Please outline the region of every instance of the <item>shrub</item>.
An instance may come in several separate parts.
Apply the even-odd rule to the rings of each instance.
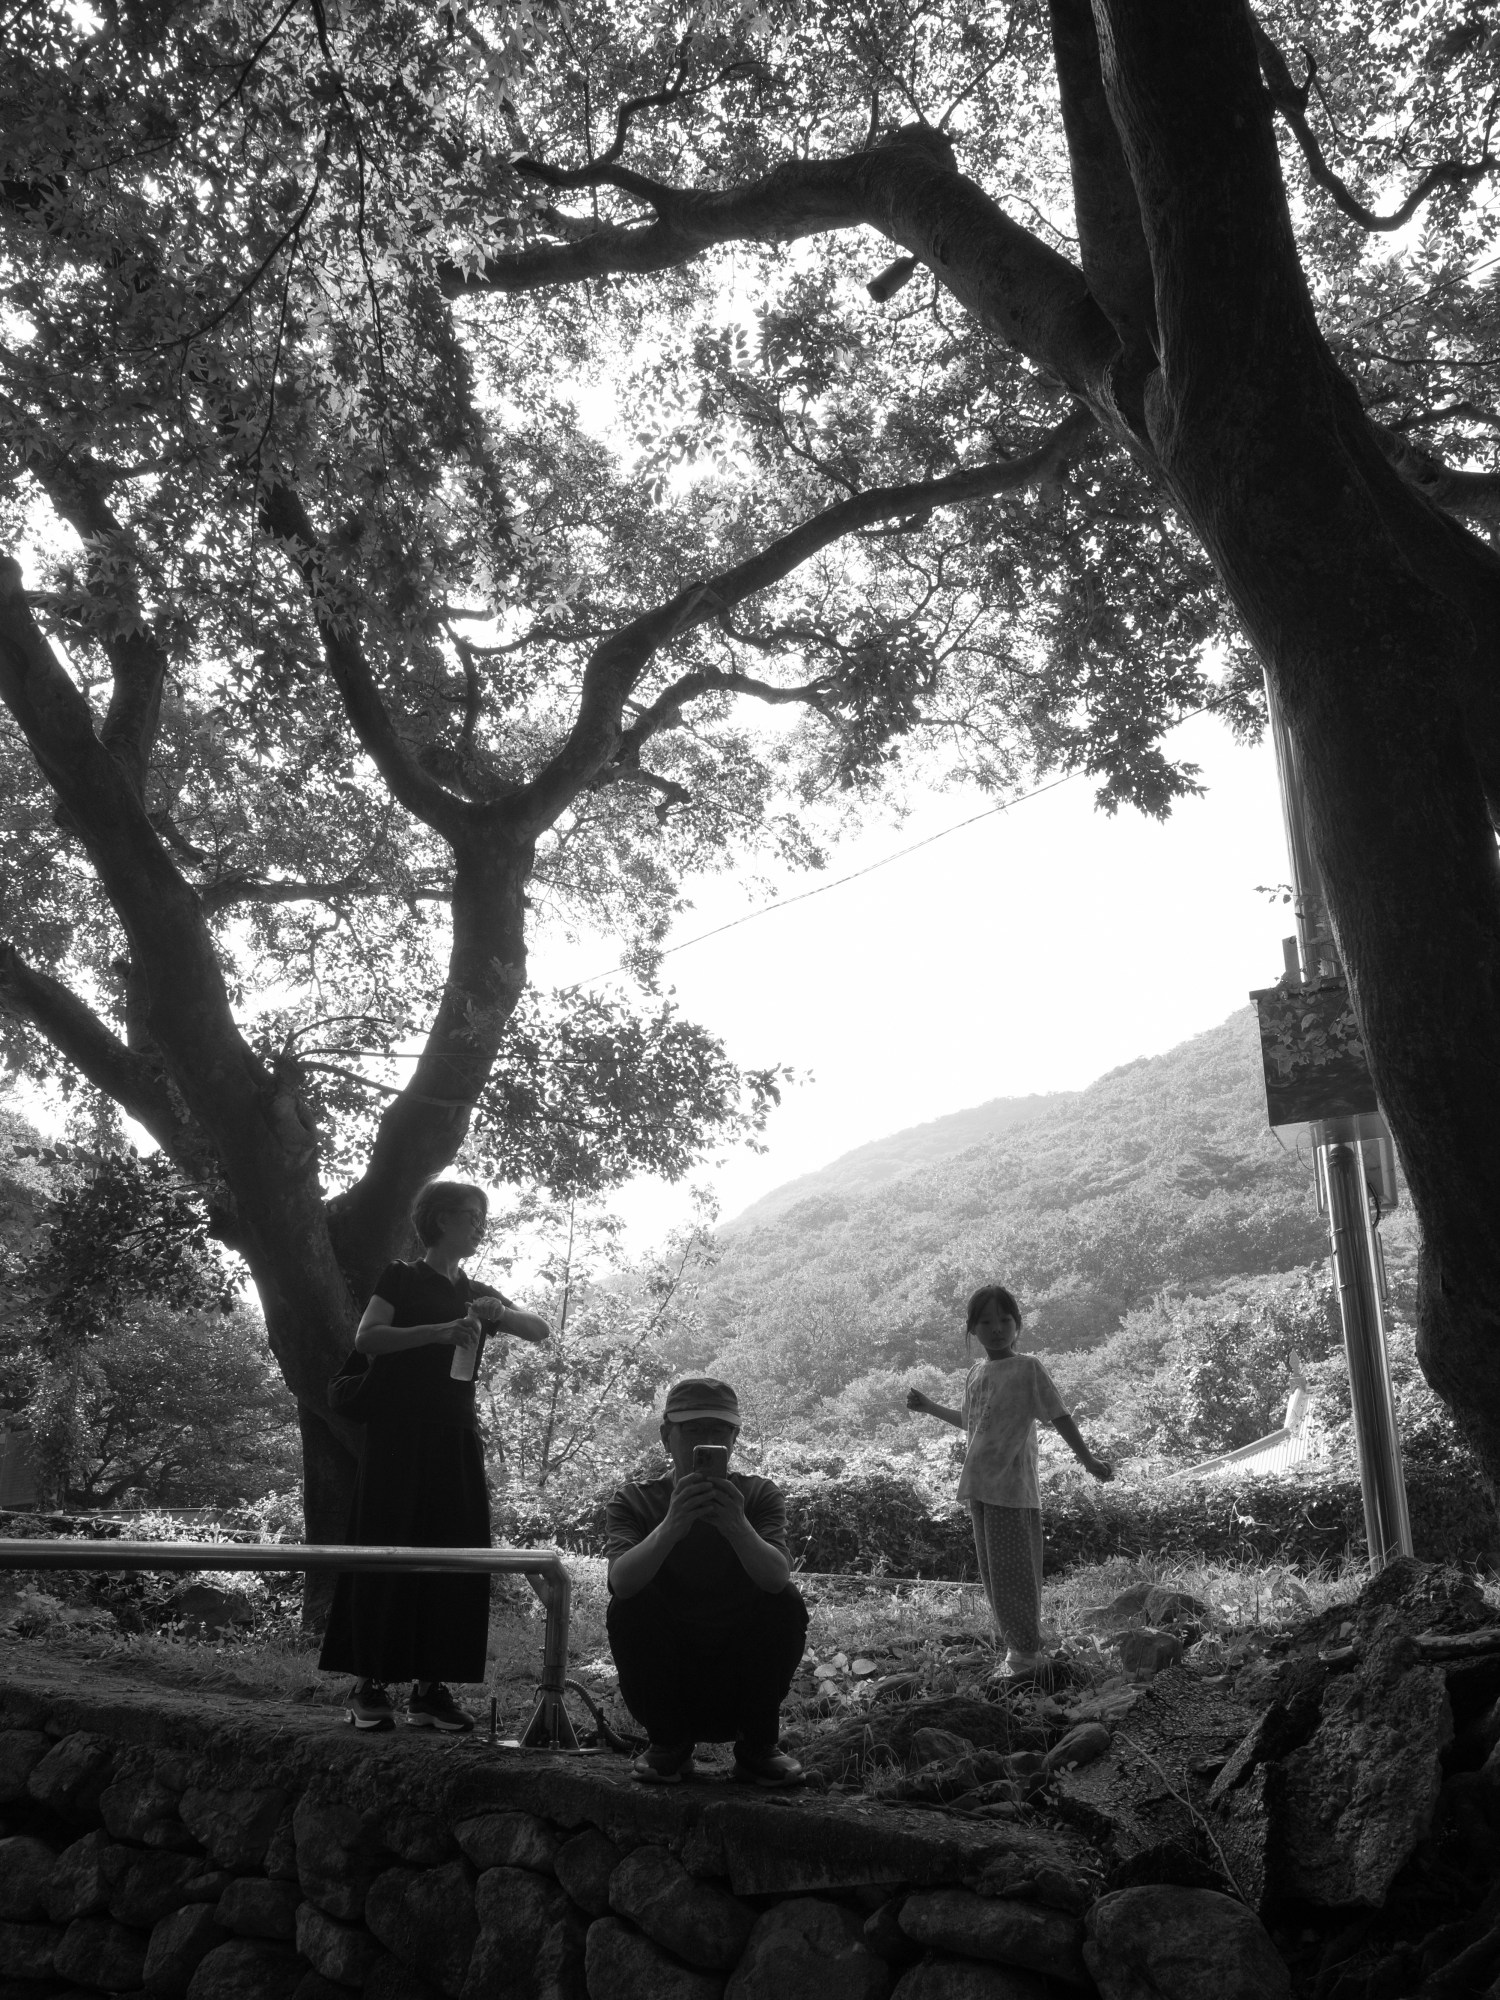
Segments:
[[[1359,1476],[1346,1464],[1231,1482],[1221,1478],[1163,1480],[1140,1486],[1100,1487],[1066,1473],[1048,1477],[1044,1503],[1046,1572],[1050,1575],[1117,1557],[1291,1564],[1303,1568],[1361,1559],[1366,1548]],[[789,1540],[795,1566],[809,1571],[972,1580],[977,1573],[968,1514],[932,1510],[914,1483],[870,1473],[855,1479],[827,1478],[787,1485]],[[1416,1555],[1429,1561],[1485,1562],[1495,1557],[1500,1531],[1476,1481],[1463,1465],[1415,1464],[1405,1468]],[[557,1544],[578,1553],[603,1553],[606,1493],[565,1513],[514,1512],[506,1530],[519,1545]]]

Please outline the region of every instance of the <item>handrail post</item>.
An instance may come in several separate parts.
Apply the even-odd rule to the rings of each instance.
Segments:
[[[540,1746],[572,1750],[579,1748],[577,1737],[565,1708],[565,1691],[571,1600],[571,1578],[559,1555],[554,1553],[545,1568],[539,1567],[536,1573],[542,1580],[539,1592],[546,1608],[542,1671],[534,1708],[520,1739],[524,1747]]]

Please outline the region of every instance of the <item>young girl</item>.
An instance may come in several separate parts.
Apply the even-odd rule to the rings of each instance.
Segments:
[[[967,1430],[968,1446],[957,1493],[972,1514],[980,1576],[1006,1653],[1005,1670],[1013,1674],[1034,1673],[1043,1663],[1040,1628],[1043,1541],[1037,1466],[1036,1419],[1050,1422],[1093,1477],[1112,1480],[1113,1466],[1090,1453],[1043,1365],[1034,1357],[1015,1353],[1022,1315],[1014,1297],[1004,1286],[988,1285],[974,1292],[967,1309],[967,1330],[978,1339],[987,1359],[972,1366],[965,1384],[962,1411],[944,1407],[913,1388],[907,1406]]]

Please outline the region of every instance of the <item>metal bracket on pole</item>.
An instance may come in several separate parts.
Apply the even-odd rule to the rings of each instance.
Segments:
[[[551,1563],[528,1570],[526,1580],[547,1610],[542,1673],[532,1712],[519,1739],[523,1748],[539,1747],[577,1752],[581,1747],[566,1708],[567,1641],[572,1581],[558,1554]]]

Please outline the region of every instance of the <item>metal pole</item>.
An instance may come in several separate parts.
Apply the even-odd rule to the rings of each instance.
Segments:
[[[1413,1552],[1382,1311],[1379,1251],[1372,1222],[1357,1121],[1335,1118],[1310,1124],[1320,1186],[1326,1193],[1331,1246],[1350,1381],[1354,1435],[1362,1489],[1370,1568],[1379,1572],[1392,1557]],[[1325,976],[1341,976],[1323,885],[1310,842],[1296,751],[1268,676],[1266,698],[1279,781],[1292,883],[1302,981],[1309,984]]]
[[[1330,1235],[1343,1324],[1371,1570],[1378,1571],[1397,1556],[1414,1553],[1388,1364],[1369,1199],[1359,1144],[1338,1143],[1321,1147],[1327,1189]]]
[[[524,1745],[574,1750],[580,1746],[564,1703],[572,1581],[559,1549],[499,1550],[487,1547],[424,1547],[385,1545],[315,1545],[291,1543],[147,1542],[118,1539],[40,1539],[0,1538],[0,1570],[173,1571],[347,1572],[358,1571],[453,1574],[524,1574],[546,1608],[543,1666],[534,1709],[521,1739]]]

